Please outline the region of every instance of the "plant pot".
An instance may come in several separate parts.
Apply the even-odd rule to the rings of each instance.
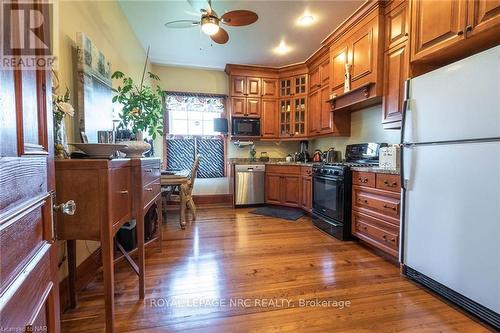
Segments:
[[[125,153],[127,158],[142,158],[144,153],[148,152],[151,148],[151,145],[143,140],[143,132],[138,132],[136,135],[136,140],[124,141],[119,143],[121,143],[127,145],[127,147],[120,150],[121,152]]]

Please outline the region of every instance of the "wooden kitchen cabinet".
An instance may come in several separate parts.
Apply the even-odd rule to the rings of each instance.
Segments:
[[[279,135],[279,126],[278,122],[279,120],[278,103],[278,99],[262,98],[261,125],[261,133],[262,137],[267,138],[277,138]]]
[[[407,41],[409,37],[409,25],[410,21],[408,1],[394,0],[386,7],[385,24],[385,48],[386,50]]]
[[[288,97],[292,96],[293,92],[292,87],[293,79],[291,78],[283,78],[285,79],[280,79],[280,97]]]
[[[261,97],[261,79],[256,77],[247,77],[246,80],[246,88],[247,86],[246,96],[251,97]]]
[[[231,76],[230,79],[230,92],[231,96],[245,96],[246,92],[246,77],[242,76]]]
[[[330,83],[330,87],[332,92],[338,95],[344,93],[344,85],[345,79],[346,65],[348,62],[348,48],[347,43],[343,43],[340,45],[335,45],[331,47],[330,54],[330,64],[331,62],[330,71],[331,71],[329,77]]]
[[[241,117],[245,116],[246,110],[246,98],[244,97],[232,97],[231,100],[231,113],[232,115],[237,117]]]
[[[383,103],[382,105],[383,117],[382,121],[384,128],[400,128],[404,104],[404,90],[405,82],[409,77],[409,46],[407,42],[404,42],[388,50],[384,54],[384,70]]]
[[[316,91],[311,92],[309,96],[308,102],[309,124],[309,135],[317,135],[321,133],[321,94],[319,90],[314,90]]]
[[[331,105],[327,102],[329,98],[329,86],[323,86],[320,91],[320,98],[319,102],[320,106],[320,134],[328,134],[333,132],[332,116]]]
[[[423,59],[432,54],[454,45],[465,38],[464,31],[466,23],[467,13],[466,14],[467,6],[466,0],[432,1],[416,0],[412,2],[412,34],[411,38],[412,42],[412,61]]]
[[[318,66],[310,70],[309,75],[309,93],[310,93],[320,88],[321,86],[320,71],[320,67]]]
[[[322,87],[326,86],[330,84],[329,80],[330,74],[330,62],[328,53],[325,58],[326,59],[322,59],[321,63],[314,67],[310,69],[309,74],[309,93],[310,93]]]
[[[399,175],[381,173],[353,171],[352,176],[352,234],[362,241],[367,243],[381,250],[394,258],[397,258],[399,246],[400,214],[401,206]]]
[[[301,170],[299,165],[267,165],[266,170],[266,189],[265,191],[266,203],[294,207],[301,207],[301,189],[300,185],[301,177]]]
[[[265,98],[277,98],[278,96],[278,80],[276,79],[272,79],[262,78],[261,82],[262,84],[262,97]]]
[[[261,98],[235,97],[231,97],[231,115],[237,117],[259,118],[261,114]]]
[[[470,55],[499,44],[500,40],[500,0],[464,0],[434,1],[416,0],[411,2],[411,63],[416,62],[437,65],[443,65]]]
[[[300,207],[304,210],[308,212],[312,212],[312,167],[306,166],[301,167],[300,191],[301,196],[300,199]]]
[[[246,103],[245,114],[243,114],[247,117],[259,118],[261,115],[261,99],[259,98],[246,98]]]

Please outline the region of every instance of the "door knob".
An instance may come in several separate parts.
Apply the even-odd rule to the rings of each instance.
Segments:
[[[70,200],[65,203],[60,204],[58,205],[54,205],[53,207],[54,211],[61,211],[63,214],[68,215],[74,215],[76,210],[76,204],[74,200]]]

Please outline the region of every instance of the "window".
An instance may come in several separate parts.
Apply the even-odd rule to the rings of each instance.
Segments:
[[[223,136],[213,130],[213,120],[224,115],[225,96],[213,95],[167,92],[165,96],[166,123],[168,127],[165,135],[166,145],[166,161],[167,169],[190,169],[197,154],[201,156],[197,177],[202,178],[209,178],[224,177],[225,163],[224,164],[225,141]]]

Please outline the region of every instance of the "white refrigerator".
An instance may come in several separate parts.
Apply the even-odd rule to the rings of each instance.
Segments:
[[[401,166],[403,206],[402,217],[402,239],[400,247],[400,257],[406,276],[422,284],[486,321],[500,330],[500,70],[500,45],[408,81],[401,137],[402,148]]]

